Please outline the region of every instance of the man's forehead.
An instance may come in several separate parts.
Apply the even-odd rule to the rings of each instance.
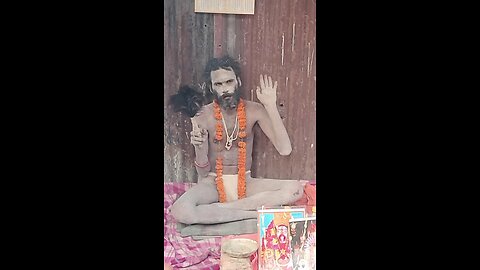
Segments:
[[[213,82],[223,82],[227,81],[231,79],[235,79],[236,78],[235,73],[233,70],[229,69],[220,69],[211,72],[211,78]]]

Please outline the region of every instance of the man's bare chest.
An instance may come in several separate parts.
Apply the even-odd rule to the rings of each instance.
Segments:
[[[227,137],[238,139],[238,134],[240,129],[238,121],[235,117],[226,118],[226,117],[222,120],[210,119],[206,124],[206,128],[209,134],[209,138],[214,139],[218,131],[220,131],[222,135],[222,141],[225,141]],[[247,133],[247,137],[250,137],[255,121],[254,119],[247,119],[245,130]]]

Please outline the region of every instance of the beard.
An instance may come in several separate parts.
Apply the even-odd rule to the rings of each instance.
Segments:
[[[223,109],[235,109],[237,106],[239,102],[240,98],[240,88],[237,86],[234,92],[230,94],[219,95],[215,90],[215,98],[220,105]]]

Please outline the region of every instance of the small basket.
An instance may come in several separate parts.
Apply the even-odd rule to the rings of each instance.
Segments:
[[[251,270],[252,268],[250,258],[250,256],[256,252],[258,248],[258,243],[254,240],[242,238],[235,238],[227,240],[223,243],[221,247],[221,251],[220,268],[223,270]]]

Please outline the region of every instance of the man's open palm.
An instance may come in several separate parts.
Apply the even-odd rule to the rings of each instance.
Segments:
[[[273,84],[270,76],[268,76],[260,75],[260,87],[257,86],[256,91],[257,97],[262,104],[265,105],[276,105],[276,96],[277,82],[276,80]]]

